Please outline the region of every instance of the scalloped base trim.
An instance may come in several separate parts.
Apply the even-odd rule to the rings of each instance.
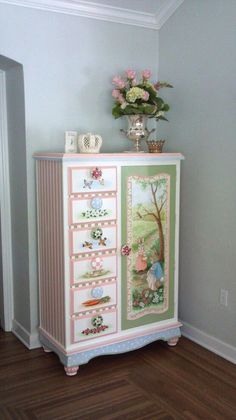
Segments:
[[[51,350],[57,354],[65,368],[75,368],[81,365],[89,362],[92,358],[102,355],[107,355],[118,354],[127,352],[141,348],[150,343],[159,340],[167,341],[169,345],[175,345],[181,335],[180,329],[178,326],[173,328],[169,328],[165,330],[150,334],[130,339],[123,340],[119,342],[101,346],[88,350],[83,351],[79,351],[75,353],[67,355],[60,350],[40,331],[40,340],[43,346]],[[75,372],[75,370],[71,369]]]

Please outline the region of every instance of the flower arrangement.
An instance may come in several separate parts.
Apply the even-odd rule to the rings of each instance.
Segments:
[[[116,119],[126,115],[144,114],[154,118],[157,120],[167,120],[165,117],[165,112],[169,111],[169,106],[159,95],[159,90],[164,87],[172,88],[173,86],[166,82],[157,82],[154,84],[150,82],[151,73],[150,70],[145,70],[141,72],[142,78],[139,82],[136,78],[136,71],[129,69],[125,71],[127,77],[123,78],[119,76],[115,76],[112,81],[116,88],[112,90],[112,95],[115,100],[115,103],[112,110],[112,114]]]

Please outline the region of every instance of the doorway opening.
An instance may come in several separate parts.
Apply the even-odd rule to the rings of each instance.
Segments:
[[[21,319],[21,311],[24,310],[23,317],[26,311],[21,304],[21,295],[24,294],[24,282],[29,282],[28,267],[29,263],[28,256],[27,185],[26,170],[26,154],[25,121],[24,89],[23,68],[21,64],[4,56],[0,55],[0,181],[0,292],[0,324],[3,330],[10,331],[13,329],[13,319]]]

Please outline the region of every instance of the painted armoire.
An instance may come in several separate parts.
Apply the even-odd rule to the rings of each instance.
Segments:
[[[156,340],[165,340],[171,346],[176,344],[180,335],[180,324],[178,320],[178,261],[180,162],[183,157],[180,153],[151,154],[147,153],[133,154],[75,154],[39,153],[34,156],[36,161],[38,236],[39,297],[40,303],[40,322],[39,331],[40,339],[45,351],[53,351],[59,356],[67,374],[71,376],[76,374],[80,365],[99,355],[121,353],[136,349]]]

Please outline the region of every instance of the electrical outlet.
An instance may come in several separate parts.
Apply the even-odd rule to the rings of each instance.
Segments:
[[[220,304],[224,306],[228,306],[228,290],[224,289],[220,289],[220,295],[219,300]]]

